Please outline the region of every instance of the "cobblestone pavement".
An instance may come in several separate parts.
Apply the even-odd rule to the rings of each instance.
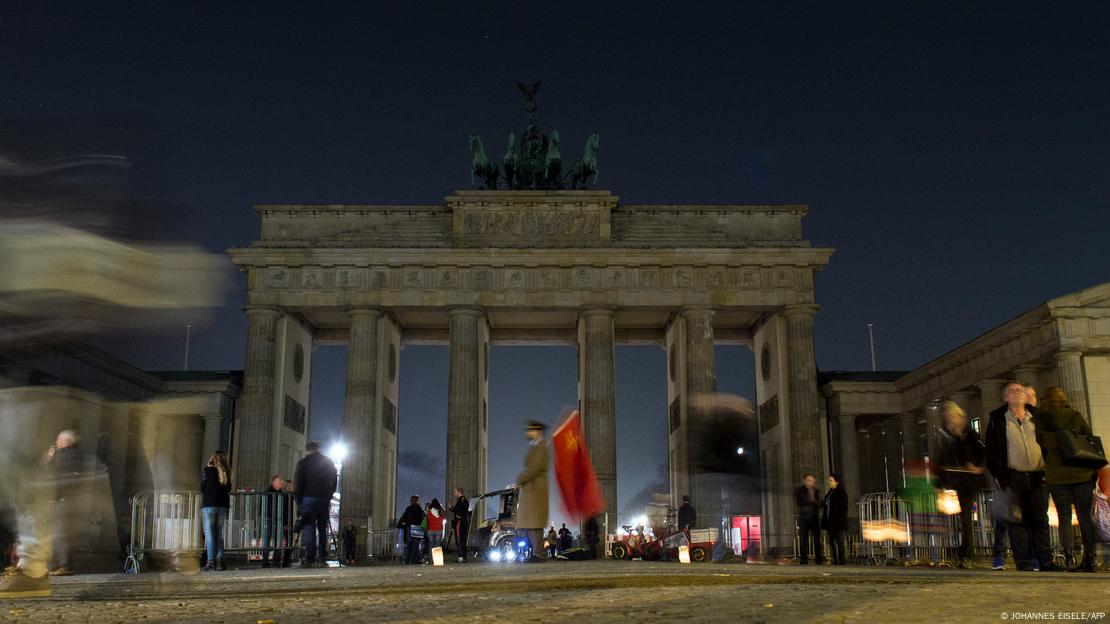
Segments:
[[[244,570],[208,573],[147,573],[139,575],[85,575],[55,579],[50,599],[0,602],[0,622],[87,622],[124,623],[197,622],[214,623],[365,622],[573,622],[577,624],[636,623],[648,621],[709,622],[996,622],[1027,619],[1110,621],[1110,574],[1033,573],[857,567],[692,564],[600,561],[536,564],[467,564],[442,567],[383,566],[324,570]]]

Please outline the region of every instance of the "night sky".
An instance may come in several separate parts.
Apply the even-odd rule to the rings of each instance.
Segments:
[[[216,252],[250,243],[258,234],[255,203],[435,203],[455,188],[469,188],[467,134],[476,131],[498,155],[507,133],[527,123],[514,82],[542,79],[537,122],[562,133],[564,158],[574,158],[589,132],[601,133],[599,185],[631,203],[810,203],[806,238],[838,250],[817,281],[816,357],[822,370],[869,368],[867,322],[874,322],[879,368],[911,369],[1049,298],[1107,281],[1110,178],[1110,6],[1105,3],[932,2],[818,3],[563,3],[551,2],[351,3],[51,3],[7,1],[0,8],[0,157],[28,161],[84,153],[123,154],[131,165],[91,176],[96,192],[55,197],[53,217],[84,225],[87,211],[112,215],[111,233],[134,240],[191,242]],[[513,480],[524,450],[518,423],[527,417],[553,421],[562,407],[576,402],[574,349],[501,347],[491,351],[491,487]],[[664,356],[659,347],[617,348],[620,499],[635,495],[666,458]],[[444,454],[447,347],[408,347],[402,352],[401,449]],[[223,309],[194,319],[191,368],[241,369],[245,347],[244,280],[239,275]],[[312,436],[326,440],[336,432],[342,408],[345,349],[324,346],[314,355]],[[135,330],[97,340],[114,354],[149,370],[181,367],[183,329]],[[753,355],[742,346],[718,349],[718,388],[751,396]]]

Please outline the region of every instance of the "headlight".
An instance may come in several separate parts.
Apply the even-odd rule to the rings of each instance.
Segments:
[[[498,550],[494,550],[490,552],[488,557],[490,561],[496,562],[501,560],[501,552]]]

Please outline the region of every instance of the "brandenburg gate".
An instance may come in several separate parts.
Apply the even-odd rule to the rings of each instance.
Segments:
[[[247,274],[249,335],[234,462],[239,486],[262,488],[274,472],[288,473],[304,449],[312,346],[321,342],[348,345],[347,383],[341,435],[350,448],[342,473],[341,522],[351,517],[359,527],[386,528],[399,513],[395,496],[397,437],[405,418],[398,404],[398,353],[405,344],[448,344],[449,358],[445,492],[458,485],[475,494],[486,491],[489,345],[494,344],[575,344],[579,355],[578,398],[590,451],[610,512],[616,512],[616,454],[614,390],[614,345],[656,343],[666,350],[671,501],[688,492],[701,518],[716,518],[720,493],[701,470],[700,428],[707,417],[697,407],[696,396],[716,392],[715,343],[746,344],[755,351],[765,533],[794,534],[790,488],[807,472],[823,474],[822,432],[813,345],[814,275],[825,266],[834,250],[810,246],[801,233],[806,205],[627,205],[605,190],[459,190],[433,205],[260,205],[261,237],[248,247],[229,250],[236,265]]]

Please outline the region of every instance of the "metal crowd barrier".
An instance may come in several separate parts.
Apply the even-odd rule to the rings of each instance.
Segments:
[[[371,561],[380,561],[391,562],[400,559],[403,555],[403,547],[400,541],[400,530],[396,528],[373,530],[368,531],[367,544],[367,551]]]
[[[865,562],[874,565],[906,565],[951,566],[958,563],[957,550],[962,539],[959,514],[946,514],[930,509],[928,505],[913,505],[893,491],[863,495],[859,501],[862,546],[860,555]],[[990,558],[993,552],[995,527],[994,502],[996,493],[993,489],[980,491],[973,503],[971,557],[976,558]],[[1064,557],[1061,545],[1060,530],[1073,531],[1073,543],[1077,545],[1082,543],[1073,519],[1073,527],[1049,527],[1050,544],[1055,562],[1062,565]],[[1008,543],[1004,555],[1009,552]]]
[[[201,494],[197,492],[148,490],[137,492],[131,499],[131,535],[125,567],[127,573],[140,573],[147,555],[164,555],[199,554],[205,550],[201,506]],[[230,508],[224,530],[224,553],[244,554],[248,560],[260,560],[280,549],[287,560],[293,553],[292,526],[295,520],[292,496],[285,493],[251,492],[235,492],[230,494]]]

